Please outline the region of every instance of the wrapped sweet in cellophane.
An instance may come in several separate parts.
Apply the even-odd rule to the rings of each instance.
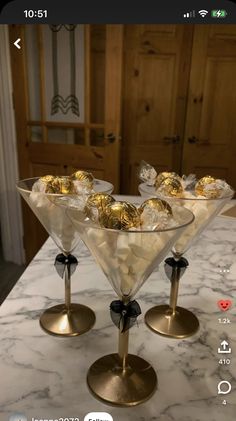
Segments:
[[[72,207],[84,210],[84,206],[85,198],[94,193],[111,193],[113,189],[112,184],[105,181],[95,179],[91,173],[79,170],[70,176],[56,176],[50,175],[23,180],[18,183],[18,188],[21,194],[44,227],[53,239],[62,252],[68,254],[75,248],[79,240],[79,236],[67,215],[66,211],[68,203]]]
[[[233,197],[234,191],[226,181],[207,175],[198,180],[194,174],[180,176],[172,172],[165,172],[157,174],[152,186],[148,185],[149,176],[155,172],[149,164],[145,166],[145,173],[140,170],[146,177],[147,181],[139,185],[139,190],[142,196],[146,198],[154,196],[167,201],[171,206],[174,204],[185,207],[192,211],[195,217],[194,223],[190,225],[179,239],[174,248],[174,252],[177,256],[181,256],[187,250],[209,223],[221,210],[228,201]],[[142,181],[144,178],[140,177]]]
[[[173,208],[165,201],[154,198],[144,202],[138,207],[133,204],[126,201],[112,201],[105,206],[102,211],[98,211],[99,217],[95,219],[90,213],[89,207],[91,206],[88,199],[84,212],[79,211],[71,207],[68,208],[68,214],[83,240],[97,260],[119,297],[124,300],[132,298],[140,287],[160,261],[166,256],[170,248],[174,243],[180,234],[179,230],[183,230],[187,224],[191,223],[193,219],[193,214],[186,209],[174,206]],[[91,207],[94,208],[94,202]]]

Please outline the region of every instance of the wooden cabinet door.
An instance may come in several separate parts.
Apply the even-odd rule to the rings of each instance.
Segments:
[[[193,29],[192,25],[126,25],[125,30],[124,41],[125,59],[124,102],[122,140],[123,191],[127,193],[137,193],[137,171],[140,161],[145,160],[154,166],[157,171],[173,170],[179,172],[181,165],[181,159],[185,120],[188,83],[189,79]]]
[[[236,25],[195,25],[194,31],[192,59],[186,125],[183,154],[182,167],[182,173],[196,173],[198,177],[208,174],[225,179],[236,189],[236,121],[235,117],[236,103]]]
[[[76,168],[92,171],[95,177],[107,180],[114,184],[116,193],[119,191],[120,171],[120,144],[121,84],[123,48],[123,25],[10,25],[9,29],[16,124],[19,167],[20,177],[25,178],[50,174],[71,174]],[[46,233],[29,208],[24,204],[23,214],[24,222],[24,241],[27,261],[31,260],[46,238]],[[14,46],[14,41],[21,37],[21,51]]]

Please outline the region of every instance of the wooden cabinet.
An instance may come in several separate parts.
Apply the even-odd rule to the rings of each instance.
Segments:
[[[210,173],[217,177],[224,178],[236,188],[236,120],[234,115],[236,106],[236,25],[131,25],[125,27],[125,71],[123,114],[123,147],[122,160],[123,190],[127,193],[137,193],[137,168],[142,158],[156,167],[157,171],[172,170],[182,173],[196,173],[198,177]]]
[[[195,172],[199,177],[208,174],[225,179],[236,188],[236,121],[235,117],[236,103],[236,25],[196,25],[194,32],[189,88],[182,163],[182,173]]]

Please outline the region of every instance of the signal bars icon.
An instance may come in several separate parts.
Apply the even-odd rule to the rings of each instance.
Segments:
[[[192,11],[188,12],[187,12],[183,14],[183,17],[186,18],[195,18],[195,10]]]

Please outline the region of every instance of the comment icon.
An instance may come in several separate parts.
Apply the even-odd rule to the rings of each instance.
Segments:
[[[223,395],[230,393],[232,386],[231,388],[231,383],[227,381],[222,381],[218,383],[218,394],[225,394]]]

